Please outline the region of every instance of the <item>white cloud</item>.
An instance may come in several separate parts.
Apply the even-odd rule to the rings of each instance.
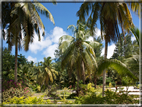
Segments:
[[[132,38],[131,36],[131,41],[133,41],[137,39],[133,36]]]
[[[95,32],[93,36],[93,37],[90,37],[86,40],[91,41],[95,40],[92,38],[94,37],[97,38],[100,36],[101,36],[101,30],[99,28],[95,28]],[[102,32],[102,35],[104,35],[104,32]]]
[[[95,28],[95,32],[94,37],[98,37],[101,36],[101,30],[99,28]],[[102,35],[104,35],[104,32],[102,32]]]
[[[29,48],[32,52],[36,54],[38,50],[39,51],[40,51],[52,44],[51,39],[50,41],[49,37],[45,37],[47,38],[45,40],[43,36],[41,36],[41,40],[39,42],[38,40],[38,36],[35,36],[34,41],[34,42],[30,44]]]
[[[42,40],[38,41],[38,37],[35,33],[35,36],[33,42],[34,43],[31,43],[29,47],[30,51],[36,54],[38,51],[43,51],[41,50],[46,49],[46,51],[49,47],[50,46],[51,48],[51,44],[55,44],[53,43],[57,44],[59,40],[60,37],[67,34],[64,30],[63,32],[63,29],[59,27],[56,26],[51,33],[52,34],[47,34],[49,35],[45,34],[45,38],[46,37],[45,39],[42,35],[41,38],[41,39]],[[54,56],[54,53],[53,54]]]
[[[40,60],[37,61],[39,62],[41,61],[44,62],[44,59],[40,59]]]
[[[51,39],[53,43],[58,43],[59,42],[59,38],[64,35],[68,35],[67,34],[64,30],[63,32],[63,29],[59,27],[55,27],[53,30],[52,35],[50,35]]]
[[[54,53],[58,46],[58,44],[53,44],[55,45],[51,45],[48,47],[47,48],[43,53],[46,57],[51,56],[49,57],[55,58]]]
[[[113,54],[115,47],[116,47],[115,44],[111,44],[113,45],[108,46],[107,57],[107,58],[111,58],[111,57]],[[104,55],[105,48],[105,46],[102,50],[101,56]]]
[[[93,41],[93,37],[90,36],[88,39],[85,40],[89,41]]]
[[[27,60],[30,61],[37,62],[37,58],[34,58],[30,56],[28,56]]]

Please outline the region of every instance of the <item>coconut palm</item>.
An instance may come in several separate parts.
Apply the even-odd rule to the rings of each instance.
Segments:
[[[57,78],[55,77],[59,74],[58,73],[53,66],[51,57],[46,57],[48,58],[44,58],[44,63],[43,61],[42,66],[38,66],[37,69],[38,69],[37,72],[38,70],[37,75],[37,81],[40,85],[44,86],[43,85],[47,86],[49,83],[49,81],[53,83],[53,81]]]
[[[72,29],[72,30],[74,34],[73,36],[65,35],[64,34],[61,38],[60,36],[59,49],[62,51],[63,55],[61,57],[61,63],[62,69],[66,66],[67,66],[71,69],[68,71],[71,72],[74,70],[70,68],[74,68],[75,68],[75,72],[77,76],[77,83],[79,86],[79,81],[82,79],[85,84],[85,70],[90,76],[93,67],[98,65],[97,64],[95,59],[95,55],[94,50],[93,48],[97,45],[100,45],[100,43],[94,41],[89,41],[85,40],[90,36],[90,33],[85,24],[81,23],[77,23],[77,26],[71,25],[68,26],[68,29]],[[78,93],[79,87],[78,85],[77,93]]]
[[[133,0],[132,0],[133,2],[127,4],[131,7],[131,8],[133,12],[135,12],[140,18],[140,14],[141,10],[140,11],[141,8],[140,7],[141,3],[140,2],[142,2],[142,0],[139,0],[139,2],[138,1],[136,2]]]
[[[88,17],[87,22],[89,24],[91,24],[90,29],[93,35],[94,31],[94,26],[96,26],[96,23],[99,18],[100,20],[101,32],[101,36],[105,41],[105,50],[104,59],[108,58],[107,57],[107,51],[108,43],[112,42],[110,41],[116,42],[117,40],[120,36],[119,30],[118,27],[119,24],[122,30],[123,36],[125,35],[124,32],[124,30],[127,30],[128,32],[128,28],[133,25],[131,15],[126,3],[120,3],[114,2],[116,3],[98,2],[94,3],[84,2],[81,6],[79,12],[78,10],[77,15],[81,21],[84,21],[86,16],[88,16],[89,15],[89,19]],[[105,83],[105,72],[104,70],[103,77],[103,91],[102,95],[104,96],[104,91]],[[104,31],[104,37],[102,34]],[[89,13],[90,11],[91,11],[90,16]]]
[[[29,43],[32,42],[33,42],[34,32],[35,31],[38,35],[40,41],[40,27],[43,31],[43,34],[42,34],[44,37],[44,26],[42,22],[38,13],[39,12],[44,15],[48,18],[54,23],[54,20],[52,15],[42,4],[38,3],[6,3],[5,4],[2,9],[3,9],[3,11],[7,10],[7,7],[9,7],[9,11],[7,12],[10,13],[5,15],[8,16],[9,20],[7,19],[8,18],[4,19],[5,17],[2,18],[3,22],[3,37],[5,40],[5,36],[7,41],[10,51],[13,45],[15,45],[15,82],[17,82],[17,63],[18,47],[21,48],[22,33],[23,31],[24,39],[23,38],[24,50],[27,51],[28,51],[29,47]],[[7,36],[4,31],[4,30],[7,25],[8,24],[9,24],[7,30]]]

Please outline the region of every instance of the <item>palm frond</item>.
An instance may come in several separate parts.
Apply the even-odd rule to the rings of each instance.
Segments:
[[[133,74],[127,67],[125,64],[115,59],[116,60],[102,60],[100,64],[98,66],[98,70],[97,68],[98,74],[100,74],[106,69],[110,67],[114,69],[122,76],[128,76],[133,79],[137,79]]]
[[[45,7],[40,3],[32,3],[36,6],[35,7],[41,14],[46,15],[46,17],[50,19],[52,23],[53,21],[53,24],[55,24],[54,19],[52,15],[46,7]]]
[[[53,77],[51,72],[50,69],[49,70],[46,66],[45,70],[48,75],[51,82],[53,83]]]
[[[134,27],[130,27],[129,29],[134,35],[137,41],[138,45],[139,45],[139,36],[140,32],[138,28]]]
[[[71,32],[75,32],[76,28],[74,25],[69,25],[67,28],[67,30],[70,29],[73,31]]]

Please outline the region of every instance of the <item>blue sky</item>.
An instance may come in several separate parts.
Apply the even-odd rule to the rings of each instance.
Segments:
[[[67,30],[68,25],[72,25],[70,24],[76,25],[77,20],[79,19],[76,15],[76,13],[79,9],[82,3],[58,3],[55,5],[54,5],[51,3],[42,3],[51,13],[53,15],[55,23],[55,25],[48,19],[45,16],[41,15],[41,18],[43,23],[45,27],[45,36],[41,38],[41,41],[38,41],[38,38],[35,33],[34,43],[33,41],[32,45],[31,43],[29,49],[26,53],[22,48],[19,52],[18,50],[18,54],[22,54],[23,55],[27,58],[28,61],[33,61],[36,63],[40,61],[43,61],[43,58],[45,57],[52,56],[50,57],[54,58],[54,52],[56,48],[57,50],[58,44],[58,39],[62,36],[66,34],[71,35],[73,35],[72,34],[71,30]],[[132,19],[133,17],[133,22],[136,27],[139,27],[139,19],[137,15],[131,11]],[[115,47],[116,46],[112,43],[108,48],[108,58],[110,58],[113,53],[113,51]],[[96,31],[97,36],[101,35],[100,34],[100,26],[98,21],[97,23],[97,27],[98,27]],[[8,46],[4,40],[3,43],[3,47],[7,47]],[[15,52],[14,45],[12,49],[12,53],[14,56]],[[101,56],[102,54],[103,56],[104,50],[103,48]],[[133,40],[136,38],[132,37],[132,41]],[[89,39],[90,40],[92,40],[91,36]]]

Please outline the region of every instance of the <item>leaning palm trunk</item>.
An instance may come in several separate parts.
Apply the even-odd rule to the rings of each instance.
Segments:
[[[17,39],[16,37],[15,48],[15,81],[17,84],[17,59],[18,51],[18,47],[17,44],[18,46]]]
[[[106,70],[104,70],[103,73],[103,83],[102,96],[104,96],[105,87],[106,83]],[[108,43],[106,38],[105,41],[105,50],[104,59],[107,59],[107,53]]]

